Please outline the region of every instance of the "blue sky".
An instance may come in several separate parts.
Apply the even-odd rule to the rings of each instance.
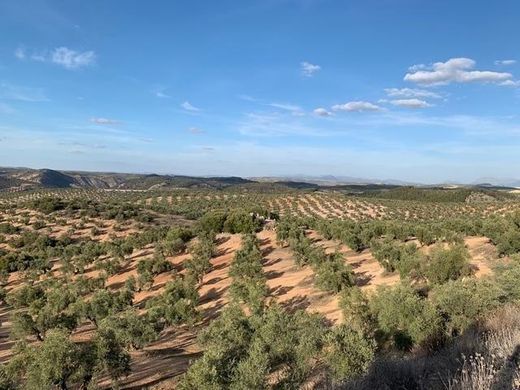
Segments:
[[[210,175],[270,176],[277,175],[336,175],[431,182],[450,180],[470,182],[481,177],[519,177],[520,155],[520,3],[516,1],[429,1],[413,0],[348,1],[316,0],[200,1],[8,0],[0,2],[0,165],[107,171]]]

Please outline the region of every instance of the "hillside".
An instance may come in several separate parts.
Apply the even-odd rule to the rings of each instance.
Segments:
[[[253,183],[253,181],[236,177],[214,177],[208,178],[200,177],[145,174],[106,173],[88,172],[62,171],[47,169],[5,168],[0,170],[0,190],[19,190],[43,188],[80,188],[103,189],[136,190],[171,189],[177,188],[210,189],[220,189],[232,186]]]

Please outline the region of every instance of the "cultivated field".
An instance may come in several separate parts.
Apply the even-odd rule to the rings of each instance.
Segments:
[[[483,372],[465,372],[463,357],[487,356],[489,334],[495,334],[505,356],[484,362],[494,384],[509,374],[509,385],[517,381],[517,367],[509,360],[515,346],[504,345],[498,318],[507,318],[511,341],[520,334],[520,318],[512,316],[520,291],[514,284],[520,274],[520,201],[515,197],[474,196],[460,200],[397,199],[390,197],[349,195],[336,191],[272,190],[203,190],[127,191],[74,189],[44,190],[0,194],[1,325],[0,334],[1,388],[186,388],[310,388],[392,386],[404,378],[382,377],[383,363],[406,376],[409,383],[422,383],[429,388],[458,388]],[[430,368],[421,371],[414,365],[420,360]],[[448,368],[438,362],[441,355],[451,362]],[[473,345],[460,346],[470,333]]]

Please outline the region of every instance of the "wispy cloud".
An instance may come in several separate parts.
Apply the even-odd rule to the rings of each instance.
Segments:
[[[100,117],[92,117],[91,119],[90,117],[90,122],[95,124],[98,125],[106,126],[107,125],[116,125],[121,123],[121,121],[113,119],[106,118]]]
[[[405,88],[387,88],[384,90],[388,97],[399,98],[427,98],[438,99],[443,97],[440,94],[435,92],[423,89]]]
[[[300,136],[322,136],[326,134],[325,130],[309,125],[302,120],[303,118],[285,114],[277,113],[247,113],[244,117],[237,125],[239,133],[246,136],[272,136],[270,137],[297,135]]]
[[[242,100],[252,102],[256,102],[259,100],[249,95],[241,94],[237,96],[237,97]]]
[[[381,107],[370,102],[364,101],[353,101],[342,104],[333,105],[332,110],[335,111],[358,112],[368,112],[381,111],[382,109]]]
[[[29,55],[26,50],[22,47],[17,48],[14,53],[15,57],[20,60],[24,60],[28,59],[34,61],[52,63],[61,66],[66,69],[71,70],[79,69],[93,65],[96,60],[96,55],[94,51],[79,51],[61,46],[63,47],[58,47],[50,51],[34,51]]]
[[[8,83],[2,82],[0,85],[0,98],[10,100],[15,100],[29,102],[44,102],[49,101],[44,92],[42,88],[34,88],[22,86],[15,85]]]
[[[517,61],[512,59],[508,59],[504,60],[496,60],[494,63],[499,66],[507,66],[516,64]]]
[[[300,107],[300,106],[288,103],[269,103],[268,106],[290,112],[292,115],[299,116],[304,116],[305,114],[304,110]]]
[[[166,93],[167,88],[163,87],[157,87],[155,88],[152,91],[155,97],[166,99],[171,98],[171,96]]]
[[[321,66],[313,64],[306,61],[300,63],[301,69],[301,73],[306,77],[311,77],[316,73],[321,70]]]
[[[51,57],[51,61],[56,64],[60,65],[67,69],[76,69],[88,66],[93,64],[96,60],[96,56],[94,52],[90,51],[80,52],[63,47],[60,47],[53,50]]]
[[[190,134],[199,135],[205,133],[205,131],[197,127],[192,127],[188,129],[188,132],[192,133]]]
[[[181,106],[184,110],[194,112],[199,112],[200,110],[200,108],[193,106],[190,102],[186,101],[182,103]]]
[[[8,105],[4,103],[0,102],[0,113],[7,114],[11,114],[15,112],[15,109]]]
[[[473,70],[477,62],[469,58],[452,58],[445,62],[438,62],[428,67],[421,65],[416,65],[411,68],[410,72],[405,75],[404,80],[416,83],[417,84],[426,86],[445,85],[452,83],[468,83],[472,82],[489,83],[502,83],[513,78],[512,74],[501,72]]]
[[[21,60],[25,59],[26,57],[25,49],[22,47],[18,47],[15,51],[14,53],[15,57]]]

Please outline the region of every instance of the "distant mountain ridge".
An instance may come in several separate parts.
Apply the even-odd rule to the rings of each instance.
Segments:
[[[62,171],[47,169],[9,168],[0,168],[0,190],[15,189],[22,190],[40,188],[86,188],[132,190],[146,190],[164,188],[223,188],[235,185],[253,183],[253,181],[237,177],[212,177],[208,178],[185,176],[145,174],[105,173],[69,171]]]
[[[202,177],[179,175],[141,174],[127,173],[70,171],[46,169],[16,168],[0,168],[0,190],[23,190],[41,188],[83,188],[125,190],[144,190],[181,188],[204,189],[222,189],[235,186],[254,189],[273,190],[285,188],[310,190],[317,189],[331,189],[355,192],[367,190],[381,190],[409,186],[427,188],[448,188],[469,187],[487,189],[497,188],[506,189],[514,189],[520,186],[520,180],[500,180],[492,178],[483,178],[472,184],[459,184],[452,182],[435,185],[428,185],[392,179],[384,180],[375,180],[346,176],[335,176],[331,175],[313,176],[299,175],[280,177],[254,177],[244,178],[232,176],[228,177],[218,176]]]

